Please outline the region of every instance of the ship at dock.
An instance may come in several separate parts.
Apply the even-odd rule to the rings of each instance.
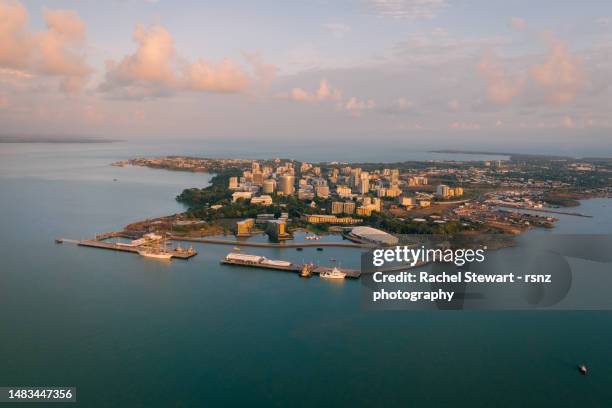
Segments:
[[[139,255],[144,257],[151,258],[159,260],[169,260],[172,258],[173,254],[169,252],[161,250],[145,249],[141,249],[143,250],[137,250]]]
[[[330,279],[337,280],[347,278],[359,278],[361,270],[322,266],[318,266],[311,263],[299,264],[281,260],[275,260],[269,259],[264,256],[232,252],[223,257],[220,262],[227,265],[245,266],[257,268],[277,270],[297,273],[301,277],[309,277],[316,274],[325,279]]]
[[[332,270],[322,272],[319,274],[320,278],[325,279],[345,279],[346,275],[347,274],[341,271],[336,267],[335,267],[331,269]]]

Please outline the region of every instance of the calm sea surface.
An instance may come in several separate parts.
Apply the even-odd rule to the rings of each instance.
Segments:
[[[168,153],[219,156],[267,157],[263,152],[212,151],[209,147],[176,147],[170,152],[166,146],[114,144],[106,145],[0,145],[0,355],[0,386],[77,386],[79,407],[297,406],[512,407],[532,406],[599,407],[612,402],[612,312],[364,312],[360,305],[359,281],[327,282],[315,278],[305,280],[291,274],[218,265],[230,247],[198,245],[199,254],[191,260],[165,264],[122,253],[54,244],[55,237],[82,238],[121,227],[131,221],[182,211],[174,197],[185,187],[205,186],[210,176],[131,167],[113,168],[108,163],[129,157]],[[588,200],[578,210],[595,218],[562,217],[557,233],[609,233],[612,229],[611,200]],[[252,248],[248,252],[276,258],[325,262],[336,257],[345,267],[359,267],[358,250],[327,247],[324,252]],[[589,363],[589,377],[577,375],[576,363]]]

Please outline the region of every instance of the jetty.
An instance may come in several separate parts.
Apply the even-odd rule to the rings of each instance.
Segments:
[[[241,254],[243,259],[233,259],[227,256],[221,259],[220,264],[242,266],[262,269],[275,270],[296,273],[300,273],[303,269],[305,265],[303,264],[296,264],[285,261],[273,260],[269,260],[264,257],[252,255]],[[312,274],[319,274],[332,271],[333,267],[328,266],[306,265],[310,267],[309,269]],[[337,266],[337,269],[346,274],[346,277],[356,279],[361,276],[361,271],[356,269],[341,268]]]
[[[254,242],[250,242],[235,240],[230,240],[206,238],[195,238],[170,235],[170,239],[174,241],[180,241],[212,244],[251,247],[270,248],[295,248],[318,247],[337,247],[360,248],[364,248],[365,245],[352,242],[320,242],[286,243],[288,242],[276,243]]]
[[[54,241],[59,244],[66,243],[75,244],[79,246],[126,252],[139,254],[137,253],[147,247],[144,245],[130,245],[105,241],[97,239],[83,240],[78,240],[63,238],[58,238]],[[183,259],[189,259],[197,255],[197,251],[193,250],[184,250],[175,248],[173,249],[165,249],[165,252],[170,253],[172,258]]]

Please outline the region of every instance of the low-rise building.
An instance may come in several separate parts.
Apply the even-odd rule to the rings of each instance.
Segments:
[[[302,219],[307,222],[313,224],[325,223],[334,224],[355,224],[361,222],[361,220],[350,217],[338,217],[334,215],[318,214],[311,214],[302,216]]]
[[[251,204],[267,206],[272,205],[273,201],[271,196],[267,195],[262,195],[258,197],[252,197],[251,200]]]

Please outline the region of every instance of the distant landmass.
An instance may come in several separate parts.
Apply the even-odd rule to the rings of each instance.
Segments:
[[[51,135],[42,136],[36,135],[0,135],[0,143],[108,143],[119,142],[120,140],[93,137],[81,136],[73,136]]]
[[[530,154],[522,153],[502,152],[480,151],[465,150],[449,149],[444,149],[442,150],[433,150],[429,152],[432,153],[458,154],[475,155],[503,156],[509,156],[513,160],[519,160],[523,159],[534,160],[540,159],[549,160],[567,160],[576,159],[568,156],[563,156],[543,154]]]

